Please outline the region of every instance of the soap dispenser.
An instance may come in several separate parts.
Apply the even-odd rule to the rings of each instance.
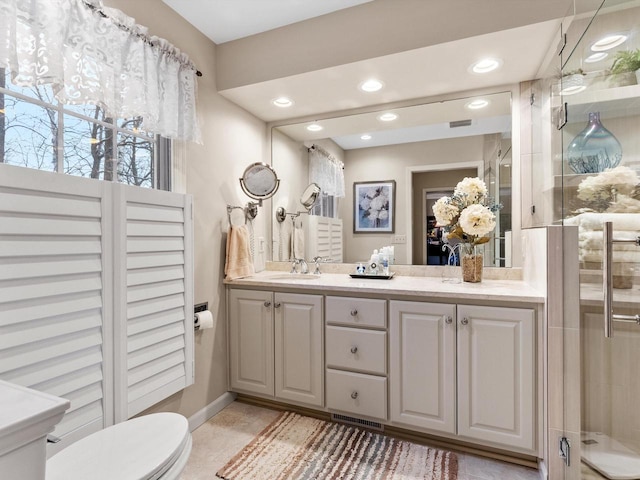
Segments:
[[[376,275],[378,274],[379,264],[379,258],[378,251],[376,248],[370,258],[369,267],[369,273],[372,275]]]

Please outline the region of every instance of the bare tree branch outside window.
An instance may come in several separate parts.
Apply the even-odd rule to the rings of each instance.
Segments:
[[[0,163],[4,163],[42,170],[57,171],[58,149],[62,148],[64,173],[109,181],[116,180],[123,183],[150,188],[154,185],[154,166],[155,142],[152,135],[141,130],[142,118],[138,117],[120,120],[112,119],[101,107],[92,105],[72,106],[62,106],[57,103],[50,86],[20,87],[13,85],[4,69],[0,69]],[[59,145],[59,131],[62,127],[62,145]]]

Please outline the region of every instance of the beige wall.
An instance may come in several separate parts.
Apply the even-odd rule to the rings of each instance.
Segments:
[[[107,0],[106,5],[121,9],[139,23],[149,27],[150,33],[165,38],[189,55],[203,75],[198,81],[198,109],[204,141],[204,145],[188,144],[186,150],[187,192],[194,196],[195,280],[195,303],[208,302],[216,323],[214,329],[196,333],[195,368],[196,375],[195,384],[153,408],[158,411],[175,411],[189,416],[203,408],[227,391],[227,363],[224,288],[222,281],[224,262],[225,237],[227,228],[226,204],[243,205],[249,200],[240,189],[238,180],[247,164],[269,158],[266,154],[266,124],[217,94],[215,70],[216,46],[162,2],[155,0]],[[261,207],[256,224],[256,239],[264,235],[265,209]]]
[[[454,168],[456,163],[473,162],[482,162],[483,136],[474,136],[371,148],[345,151],[345,182],[346,196],[340,207],[340,217],[344,220],[345,242],[345,262],[354,262],[367,260],[374,249],[391,244],[392,234],[353,234],[353,183],[361,181],[381,181],[394,179],[396,183],[395,201],[396,205],[395,234],[407,235],[407,222],[412,221],[407,198],[412,186],[407,184],[407,171],[409,167],[436,165],[451,163]],[[395,244],[395,256],[397,264],[409,264],[406,244]]]

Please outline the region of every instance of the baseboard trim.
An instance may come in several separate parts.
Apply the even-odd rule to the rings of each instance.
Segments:
[[[226,392],[209,404],[188,418],[189,427],[190,431],[193,431],[222,410],[236,399],[236,394],[231,392]]]

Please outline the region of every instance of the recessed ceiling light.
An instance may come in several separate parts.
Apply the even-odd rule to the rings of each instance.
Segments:
[[[379,115],[378,118],[378,119],[382,121],[387,122],[395,120],[399,117],[397,116],[399,115],[389,112]]]
[[[467,103],[465,106],[469,109],[480,109],[485,107],[489,105],[488,101],[484,99],[477,99]]]
[[[501,59],[493,58],[487,58],[479,61],[475,63],[470,66],[470,70],[474,73],[480,73],[478,74],[488,73],[500,67],[503,63]]]
[[[373,137],[372,136],[368,134],[365,134],[360,137],[363,140],[369,140]]]
[[[359,88],[363,91],[366,92],[374,92],[378,91],[383,87],[383,83],[376,79],[370,79],[360,84]]]
[[[280,97],[275,99],[271,102],[276,106],[282,108],[286,108],[291,106],[295,103],[292,100],[286,97]]]
[[[306,127],[309,131],[315,132],[323,130],[323,128],[321,125],[317,124],[313,123],[315,124],[311,124]]]
[[[608,53],[604,52],[598,52],[590,55],[586,58],[584,60],[585,63],[593,63],[598,62],[608,57]]]
[[[605,51],[611,49],[620,45],[627,40],[627,36],[622,34],[612,34],[614,35],[609,35],[597,41],[591,46],[591,50],[596,52]]]

